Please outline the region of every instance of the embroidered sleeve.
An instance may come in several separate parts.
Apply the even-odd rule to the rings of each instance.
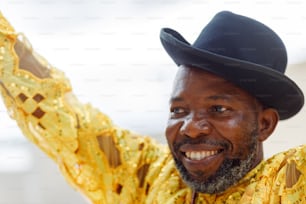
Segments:
[[[167,149],[154,143],[149,137],[143,137],[129,131],[120,129],[114,125],[108,117],[90,105],[80,103],[73,94],[69,82],[65,77],[63,73],[49,65],[44,59],[33,52],[27,41],[23,40],[20,49],[16,33],[0,13],[0,89],[5,104],[11,117],[16,120],[24,135],[34,143],[58,164],[62,172],[69,183],[82,192],[94,203],[141,203],[144,195],[150,191],[150,186],[155,177],[150,179],[145,176],[148,174],[153,175],[163,167],[154,164],[162,164],[168,154]],[[27,50],[31,52],[29,57]]]

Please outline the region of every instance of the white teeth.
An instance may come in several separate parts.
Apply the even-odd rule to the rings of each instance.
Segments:
[[[188,158],[192,160],[200,160],[213,155],[217,154],[219,152],[216,150],[214,151],[197,151],[185,152],[185,154],[187,157]]]

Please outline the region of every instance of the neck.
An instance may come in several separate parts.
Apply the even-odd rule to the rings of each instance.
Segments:
[[[257,154],[256,159],[252,167],[253,168],[254,168],[262,161],[264,157],[263,149],[263,145],[260,141],[260,143],[258,143],[257,148]]]

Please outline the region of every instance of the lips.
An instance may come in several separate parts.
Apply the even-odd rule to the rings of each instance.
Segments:
[[[225,158],[227,148],[226,144],[218,143],[214,141],[207,141],[205,142],[196,142],[198,143],[192,142],[180,143],[175,146],[177,158],[181,163],[184,167],[184,168],[193,179],[197,179],[204,180],[213,175],[218,169],[224,160]]]
[[[212,150],[210,151],[189,151],[185,152],[185,155],[188,159],[193,160],[201,160],[214,155],[218,154],[220,152],[217,150]]]
[[[225,145],[221,145],[204,143],[192,144],[186,143],[184,144],[179,146],[179,147],[177,150],[177,151],[182,153],[185,158],[196,161],[205,159],[206,158],[214,156],[220,153],[225,150]]]

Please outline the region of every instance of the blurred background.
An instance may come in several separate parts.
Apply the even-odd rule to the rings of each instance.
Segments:
[[[46,58],[53,65],[64,71],[74,87],[74,92],[82,102],[92,104],[110,116],[117,125],[146,135],[150,135],[165,144],[164,131],[168,113],[168,100],[176,68],[161,46],[159,39],[159,32],[162,27],[170,27],[181,33],[189,42],[193,42],[201,30],[217,11],[228,10],[257,19],[268,25],[280,35],[288,49],[289,63],[287,74],[306,92],[306,2],[302,0],[253,1],[241,0],[223,1],[193,0],[189,1],[177,0],[121,0],[12,0],[8,1],[0,0],[0,9],[17,31],[22,32],[28,37],[35,50]],[[59,172],[55,164],[22,136],[15,122],[9,118],[2,101],[0,101],[0,204],[83,204],[87,203],[84,197],[69,186]],[[278,128],[265,144],[265,158],[269,157],[278,152],[306,143],[305,124],[306,115],[305,108],[298,114],[290,120],[280,122]]]

